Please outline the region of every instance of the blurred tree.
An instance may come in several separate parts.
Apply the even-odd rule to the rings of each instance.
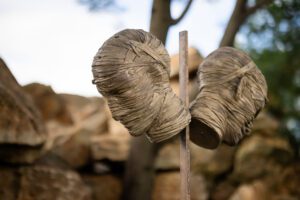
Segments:
[[[90,11],[98,11],[107,9],[111,9],[111,8],[115,9],[115,8],[119,7],[117,3],[116,4],[116,0],[78,0],[79,3],[85,5],[87,5]]]
[[[269,97],[270,99],[268,107],[270,112],[282,121],[284,126],[287,127],[300,141],[300,56],[300,0],[277,0],[266,9],[259,12],[251,17],[242,29],[241,34],[242,37],[247,38],[244,43],[240,42],[241,47],[248,51],[262,70],[267,79],[269,90]]]
[[[258,0],[254,1],[248,0],[236,0],[236,4],[229,21],[226,28],[223,36],[220,43],[220,46],[233,46],[235,37],[241,26],[242,25],[243,25],[247,18],[258,10],[266,5],[270,4],[273,0]]]
[[[189,9],[191,5],[193,0],[187,0],[185,7],[180,15],[176,19],[172,18],[171,13],[171,6],[172,0],[153,0],[152,12],[151,13],[150,32],[157,36],[164,44],[165,44],[169,28],[174,25],[175,25],[181,21],[184,17]]]

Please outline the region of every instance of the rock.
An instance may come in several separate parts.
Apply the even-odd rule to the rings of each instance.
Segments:
[[[249,184],[241,185],[234,193],[229,199],[230,200],[259,200],[274,199],[269,196],[271,196],[268,191],[264,183],[260,181],[256,181],[255,183]]]
[[[196,49],[192,47],[188,49],[189,53],[188,57],[189,75],[189,87],[188,85],[189,90],[188,93],[191,101],[195,98],[198,92],[198,87],[197,78],[196,76],[198,68],[201,63],[203,59],[203,58],[200,54],[197,49]],[[171,75],[170,84],[174,92],[179,96],[179,77],[178,79],[179,73],[179,58],[178,54],[171,56]]]
[[[109,134],[118,135],[130,135],[127,129],[119,122],[114,120],[115,119],[110,118],[108,122],[108,130]]]
[[[279,129],[280,124],[278,120],[277,120],[269,114],[268,113],[264,111],[263,113],[262,111],[254,121],[252,131],[255,134],[259,134],[267,136],[272,136],[277,134]]]
[[[56,120],[61,123],[67,125],[71,125],[73,122],[71,115],[68,109],[65,101],[62,97],[55,93],[51,87],[42,84],[36,83],[33,83],[26,85],[23,87],[26,92],[31,96],[34,101],[35,105],[37,106],[41,113],[44,120],[44,121],[55,120]]]
[[[72,115],[72,118],[76,121],[74,122],[79,122],[88,118],[98,113],[105,114],[106,117],[107,115],[110,120],[111,116],[107,103],[104,99],[105,98],[95,97],[85,97],[77,95],[67,94],[60,94],[60,96],[64,99],[67,104],[69,110]]]
[[[13,162],[30,163],[40,156],[41,150],[47,136],[47,134],[44,123],[43,123],[39,112],[35,106],[31,98],[23,90],[5,64],[1,58],[0,60],[0,153],[0,160],[4,162]],[[21,152],[22,156],[19,156]]]
[[[190,182],[191,186],[191,200],[204,200],[208,199],[208,188],[205,178],[200,175],[191,174],[191,178]]]
[[[162,146],[159,151],[155,163],[155,168],[158,170],[172,170],[177,169],[177,171],[180,167],[180,157],[179,140],[175,140],[167,143]]]
[[[52,148],[51,152],[60,157],[68,163],[72,168],[77,169],[83,167],[89,163],[91,159],[90,146],[90,137],[89,132],[83,131],[85,130],[80,130],[78,133],[72,134],[70,138],[66,139],[66,141],[61,144],[58,144]]]
[[[128,156],[130,144],[130,135],[128,134],[104,134],[106,135],[97,136],[92,139],[91,146],[92,156],[93,160],[100,160],[107,159],[113,161],[126,161]]]
[[[34,162],[33,165],[40,166],[46,166],[48,167],[61,169],[66,170],[71,170],[71,167],[64,159],[50,151],[49,151],[46,153],[41,157]]]
[[[0,126],[1,130],[0,135],[0,144],[12,144],[29,145],[33,146],[42,144],[44,142],[46,137],[46,133],[44,125],[41,120],[40,115],[38,111],[34,105],[31,98],[25,93],[5,64],[1,58],[0,63],[0,95],[1,99],[0,104]]]
[[[155,200],[163,200],[180,199],[180,173],[178,172],[163,172],[165,173],[160,173],[156,176],[154,186],[152,199]],[[191,175],[191,199],[194,200],[204,200],[208,198],[208,194],[206,189],[206,185],[205,181],[203,177],[199,175]]]
[[[18,164],[31,164],[44,155],[45,151],[42,145],[35,146],[23,145],[5,145],[1,144],[0,147],[0,160],[5,163]]]
[[[192,47],[191,46],[188,50],[188,58],[189,74],[196,73],[199,66],[203,59],[203,58],[200,54],[198,50]],[[171,57],[171,76],[169,77],[173,78],[177,76],[178,78],[179,72],[179,54],[177,54],[172,56]]]
[[[300,175],[299,177],[300,171],[300,163],[299,161],[295,161],[295,162],[285,168],[279,175],[278,181],[275,184],[277,185],[273,187],[275,188],[277,193],[276,195],[281,197],[282,195],[282,199],[299,199],[300,195],[300,189],[299,191],[300,181]],[[274,179],[272,179],[272,180],[274,184]],[[285,198],[283,198],[283,197],[287,197]]]
[[[0,171],[0,199],[7,200],[13,200],[17,199],[18,191],[15,191],[14,188],[18,188],[19,177],[17,172],[8,168],[1,168]]]
[[[203,174],[207,176],[212,178],[227,172],[232,168],[233,164],[232,164],[236,148],[227,146],[223,144],[216,150],[210,150],[202,148],[197,146],[190,142],[191,164],[191,168],[193,172]],[[180,159],[179,140],[177,139],[167,143],[162,146],[159,151],[158,156],[155,163],[155,168],[158,170],[175,170],[180,168],[180,162],[179,164]]]
[[[105,175],[83,175],[83,179],[92,192],[92,200],[119,200],[121,196],[122,188],[122,183],[119,177],[109,174]]]
[[[294,153],[292,148],[287,140],[283,138],[277,137],[264,137],[260,135],[253,135],[244,141],[239,147],[235,156],[234,167],[234,173],[237,178],[242,181],[246,181],[261,177],[262,176],[272,176],[280,174],[283,167],[287,165],[292,161],[294,157]]]
[[[70,171],[59,169],[43,166],[29,166],[31,167],[11,168],[5,168],[0,170],[0,199],[11,200],[16,200],[14,199],[23,200],[51,200],[55,199],[64,200],[91,200],[90,190],[85,186],[80,177],[77,173]]]
[[[108,130],[107,131],[108,133],[106,134],[94,136],[91,140],[91,145],[92,159],[95,160],[100,160],[107,159],[111,161],[122,161],[120,162],[126,161],[129,153],[130,145],[130,141],[131,137],[128,131],[120,122],[116,121],[111,117],[111,113],[109,112],[108,111],[109,115],[107,125]]]
[[[92,160],[97,160],[108,159],[112,161],[124,161],[127,159],[129,148],[129,140],[130,136],[126,128],[121,124],[112,119],[106,103],[103,98],[93,98],[89,99],[85,98],[81,98],[78,96],[68,96],[68,100],[71,110],[75,109],[80,103],[83,107],[79,111],[74,111],[75,125],[71,127],[64,127],[57,124],[47,124],[52,137],[47,144],[47,148],[64,159],[74,168],[80,168],[88,164]]]
[[[207,177],[210,178],[214,178],[227,172],[230,171],[233,165],[233,160],[236,149],[235,147],[231,147],[227,145],[223,144],[222,144],[215,150],[211,150],[202,148],[190,143],[191,153],[191,168],[194,169],[195,173],[199,173],[203,174]]]
[[[156,176],[154,184],[153,195],[152,199],[155,200],[161,200],[176,199],[180,199],[180,173],[178,172],[169,172],[165,173],[161,173]]]
[[[99,134],[102,134],[101,129],[97,128],[100,123],[102,125],[101,118],[97,118],[100,120],[96,120],[94,125],[91,119],[91,122],[83,123],[79,125],[72,127],[68,128],[64,127],[56,127],[51,129],[51,133],[54,132],[57,134],[52,136],[47,143],[47,148],[53,153],[59,156],[67,162],[71,167],[76,169],[82,167],[86,165],[90,162],[91,158],[91,141],[93,137]],[[89,123],[92,126],[88,126]],[[100,126],[102,129],[104,128]]]
[[[86,200],[90,199],[90,192],[84,184],[78,174],[74,172],[51,168],[43,167],[35,167],[33,168],[23,168],[20,170],[21,176],[20,182],[21,186],[20,187],[21,189],[19,195],[21,198],[19,199],[47,199],[51,200],[54,199],[71,200],[75,199],[80,200]]]
[[[188,93],[191,101],[192,100],[196,97],[196,96],[198,92],[198,86],[197,79],[193,78],[190,78],[188,85]],[[179,92],[180,88],[179,84],[178,79],[171,79],[170,82],[171,87],[174,92],[177,96],[179,96]]]
[[[225,200],[229,199],[229,198],[235,191],[237,186],[236,185],[236,184],[227,179],[226,180],[220,183],[219,183],[215,186],[213,188],[210,195],[210,199],[213,200]]]
[[[262,200],[266,199],[275,200],[284,199],[290,200],[299,199],[300,195],[299,189],[300,181],[299,175],[300,171],[300,165],[299,160],[291,163],[283,168],[276,174],[272,174],[272,176],[265,176],[261,179],[257,179],[254,181],[249,183],[243,184],[239,187],[231,197],[230,200],[237,200],[241,199],[242,200],[255,199]]]
[[[104,162],[100,161],[99,162],[95,161],[97,162],[93,162],[93,166],[91,167],[93,167],[92,171],[96,174],[106,174],[112,171],[112,168],[111,163]]]
[[[63,126],[59,123],[53,122],[48,122],[47,125],[50,135],[46,147],[52,152],[57,155],[64,159],[71,167],[77,169],[86,166],[91,160],[91,152],[92,138],[96,136],[103,135],[108,135],[110,127],[108,120],[112,121],[111,120],[110,115],[107,110],[107,106],[104,100],[100,98],[92,98],[92,100],[83,97],[75,96],[75,100],[72,95],[68,95],[69,100],[66,100],[74,118],[74,126]],[[84,105],[81,107],[77,107],[79,103]]]

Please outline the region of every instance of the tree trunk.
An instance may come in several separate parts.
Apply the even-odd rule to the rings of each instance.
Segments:
[[[166,39],[169,28],[171,26],[172,22],[172,20],[170,10],[170,0],[153,0],[153,4],[152,9],[150,27],[150,32],[153,34],[160,40],[165,44],[166,43]]]
[[[124,183],[123,200],[152,200],[152,190],[155,176],[155,172],[154,165],[157,154],[161,145],[152,143],[143,135],[143,136],[133,138],[131,143],[131,147],[128,160],[127,160]],[[170,13],[170,0],[154,0],[153,3],[151,20],[150,27],[150,32],[153,34],[165,44],[168,31],[170,26],[171,26],[172,20]]]
[[[256,4],[251,7],[247,7],[247,0],[237,0],[236,3],[235,7],[228,23],[223,36],[220,43],[219,47],[226,46],[233,46],[234,44],[234,40],[241,26],[243,25],[247,18],[258,10],[267,5],[273,2],[273,0],[261,0],[256,2]]]
[[[151,143],[148,140],[145,136],[140,136],[142,137],[137,137],[132,139],[130,152],[126,167],[125,176],[124,188],[123,195],[123,200],[152,200],[152,191],[155,175],[154,163],[160,145]]]
[[[247,17],[246,12],[246,0],[237,0],[237,2],[234,9],[226,28],[223,36],[220,43],[220,47],[225,46],[233,46],[234,44],[234,40],[236,35],[239,30],[240,26],[242,25],[246,18]]]

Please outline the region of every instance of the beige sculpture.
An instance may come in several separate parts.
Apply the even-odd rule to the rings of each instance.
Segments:
[[[192,142],[200,146],[211,149],[217,148],[222,141],[230,145],[235,145],[246,135],[250,133],[251,126],[254,119],[265,105],[267,100],[267,85],[263,75],[248,55],[240,50],[228,47],[222,47],[213,52],[207,57],[204,60],[199,67],[198,72],[199,91],[195,100],[190,107],[192,118],[190,130],[190,138]]]
[[[97,85],[98,90],[107,100],[114,119],[120,121],[129,131],[131,135],[138,136],[145,133],[152,142],[159,142],[167,139],[177,134],[189,124],[190,120],[190,115],[188,110],[184,106],[181,100],[175,95],[170,87],[169,81],[170,75],[170,58],[168,53],[162,43],[153,35],[142,30],[127,29],[116,34],[106,41],[100,49],[94,58],[92,69],[94,77],[93,83]]]

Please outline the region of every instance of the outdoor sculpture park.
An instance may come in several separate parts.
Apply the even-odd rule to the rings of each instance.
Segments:
[[[89,97],[67,93],[59,93],[49,85],[35,82],[24,85],[20,84],[17,69],[10,69],[11,62],[0,58],[0,200],[180,200],[291,200],[300,198],[300,177],[299,144],[296,135],[285,133],[287,125],[292,124],[290,118],[296,119],[298,110],[287,118],[280,118],[280,114],[284,116],[290,111],[283,106],[281,112],[275,109],[281,102],[281,98],[288,100],[293,97],[283,92],[298,91],[296,86],[292,89],[286,87],[287,71],[281,71],[284,78],[264,66],[264,62],[275,64],[284,58],[273,56],[274,50],[265,54],[244,49],[241,45],[234,45],[233,30],[238,31],[233,19],[244,19],[238,22],[240,27],[258,8],[283,18],[276,8],[279,4],[272,4],[268,1],[256,1],[251,4],[247,1],[237,1],[218,47],[203,56],[190,38],[194,33],[189,29],[177,33],[177,39],[171,42],[180,44],[177,53],[170,56],[166,43],[166,35],[169,27],[174,26],[182,19],[189,9],[192,1],[186,1],[187,5],[176,19],[165,10],[173,1],[160,1],[154,0],[151,12],[151,24],[149,30],[123,28],[113,33],[97,46],[89,60],[89,65],[82,66],[90,75],[89,86],[95,90],[97,96]],[[289,56],[295,49],[288,51],[282,50],[287,58],[292,58],[285,69],[291,72],[295,63],[299,63],[299,58]],[[168,19],[167,29],[160,23],[167,23],[157,19]],[[299,79],[291,79],[294,85]],[[272,55],[273,61],[265,55]],[[261,55],[263,62],[258,62]],[[262,7],[271,4],[270,8]],[[293,32],[287,38],[291,39]]]

